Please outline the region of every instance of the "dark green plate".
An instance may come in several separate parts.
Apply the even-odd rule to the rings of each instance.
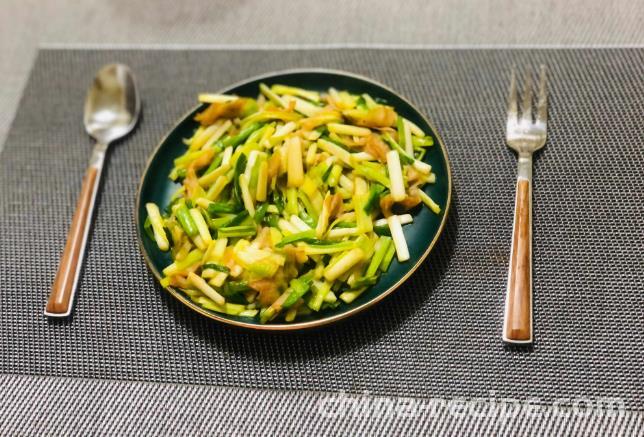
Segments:
[[[436,174],[436,183],[426,185],[425,190],[440,206],[442,211],[438,216],[422,205],[413,211],[414,223],[403,226],[409,248],[410,260],[399,264],[395,258],[389,269],[373,287],[367,290],[351,304],[342,304],[335,309],[323,311],[300,318],[294,323],[277,323],[261,324],[254,319],[225,315],[205,309],[194,303],[181,291],[171,287],[167,289],[173,296],[192,309],[199,313],[222,322],[253,329],[276,330],[300,329],[323,325],[342,319],[359,312],[381,300],[400,286],[411,275],[427,256],[436,242],[445,224],[451,197],[451,177],[448,156],[442,140],[433,126],[413,105],[390,89],[367,78],[340,71],[315,69],[311,70],[294,70],[272,73],[259,77],[249,79],[220,91],[222,93],[253,97],[257,97],[259,84],[263,82],[269,85],[278,83],[326,92],[329,86],[356,94],[367,93],[376,98],[382,99],[400,114],[413,122],[434,139],[434,146],[428,148],[424,161],[430,164]],[[158,281],[161,270],[172,262],[169,254],[160,251],[153,240],[146,235],[143,228],[146,216],[145,203],[154,202],[162,208],[169,203],[169,199],[178,186],[168,178],[174,159],[184,153],[185,149],[181,139],[191,137],[198,124],[193,119],[194,114],[207,105],[199,105],[182,118],[162,140],[150,158],[143,174],[137,197],[135,214],[137,234],[141,250],[148,266]]]

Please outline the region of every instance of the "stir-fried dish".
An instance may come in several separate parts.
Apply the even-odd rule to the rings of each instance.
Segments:
[[[413,123],[397,114],[394,108],[365,94],[357,95],[331,88],[325,93],[287,86],[262,84],[257,98],[210,94],[199,94],[199,101],[209,105],[194,118],[200,124],[191,138],[184,140],[186,152],[176,159],[169,177],[180,184],[169,205],[146,204],[148,215],[144,228],[161,251],[170,251],[173,262],[163,270],[162,286],[178,288],[203,308],[226,314],[258,319],[262,323],[278,320],[290,322],[301,316],[353,302],[388,269],[394,257],[402,263],[410,258],[402,227],[414,221],[410,211],[422,203],[437,215],[442,210],[421,188],[437,179],[430,165],[422,161],[427,148],[434,140]]]

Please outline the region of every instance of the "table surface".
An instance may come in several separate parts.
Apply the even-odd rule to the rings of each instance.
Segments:
[[[641,3],[624,0],[612,2],[608,12],[606,2],[575,0],[513,3],[501,0],[439,2],[435,1],[411,0],[398,5],[383,1],[304,1],[296,8],[288,0],[229,2],[176,1],[134,2],[119,0],[75,2],[71,0],[44,2],[34,0],[4,0],[0,19],[0,73],[4,79],[0,89],[0,146],[1,150],[38,48],[43,45],[174,47],[178,49],[188,45],[226,46],[239,45],[291,47],[330,45],[456,47],[465,46],[641,46],[644,42],[644,8]],[[203,405],[241,396],[260,408],[276,408],[290,418],[303,408],[315,409],[316,396],[303,397],[293,392],[135,382],[125,382],[27,376],[1,375],[0,389],[4,395],[0,401],[0,429],[8,433],[39,434],[46,430],[60,434],[75,434],[90,430],[102,433],[196,434],[282,431],[288,434],[296,434],[304,422],[276,418],[264,427],[246,424],[238,429],[230,425],[235,420],[244,422],[243,412],[223,410],[233,419],[225,421],[204,409]],[[481,420],[460,421],[453,415],[423,416],[422,420],[381,418],[372,420],[364,429],[374,432],[384,429],[421,433],[438,432],[498,433],[510,429],[525,434],[565,432],[575,434],[599,432],[626,434],[641,432],[644,416],[638,412],[626,412],[618,419],[572,417],[569,421],[555,420],[561,412],[546,409],[538,425],[521,416],[500,422]],[[332,433],[341,433],[350,416],[326,428]],[[320,418],[310,417],[305,422],[312,429],[321,424]]]

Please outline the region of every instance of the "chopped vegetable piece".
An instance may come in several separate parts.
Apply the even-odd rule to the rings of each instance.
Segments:
[[[279,107],[285,107],[284,103],[279,96],[272,91],[266,84],[262,83],[259,86],[259,91],[275,105]]]
[[[181,226],[186,233],[191,237],[196,236],[199,232],[198,228],[189,212],[188,208],[185,203],[182,203],[177,206],[175,212],[178,220]]]
[[[200,122],[202,126],[208,126],[212,124],[220,118],[225,118],[230,119],[242,116],[244,111],[244,107],[248,99],[239,98],[234,100],[226,102],[216,102],[212,103],[203,111],[197,114],[194,118],[196,121]]]
[[[406,151],[408,155],[413,156],[413,147],[411,129],[410,125],[408,120],[404,119],[402,119],[403,128],[403,132],[405,151]]]
[[[203,252],[197,249],[195,249],[186,255],[186,257],[179,261],[175,261],[163,270],[163,274],[166,276],[172,276],[183,272],[190,267],[191,267],[201,261],[203,256]]]
[[[283,308],[288,308],[295,304],[295,303],[309,291],[311,284],[311,276],[304,275],[299,278],[291,280],[290,285],[291,292],[283,304]]]
[[[292,215],[290,219],[291,223],[299,230],[302,231],[306,231],[311,230],[311,227],[298,216],[294,215]]]
[[[225,298],[216,291],[211,287],[207,283],[204,279],[197,275],[193,271],[188,274],[188,280],[200,291],[219,305],[224,305],[226,302]]]
[[[268,209],[268,204],[266,203],[262,203],[256,210],[253,218],[256,223],[259,224],[263,221]]]
[[[365,273],[365,277],[370,277],[374,276],[377,272],[393,240],[389,237],[381,236],[377,242],[374,254]]]
[[[255,226],[232,226],[218,229],[218,237],[221,238],[228,237],[226,238],[239,237],[245,237],[252,236],[256,234],[257,230]]]
[[[385,188],[381,185],[376,183],[371,185],[368,198],[366,203],[364,207],[364,211],[369,214],[376,208],[379,204],[380,195],[384,192]]]
[[[160,250],[165,251],[169,250],[169,244],[163,225],[162,217],[161,217],[159,209],[157,205],[153,203],[147,203],[146,208],[151,224],[154,235],[155,240]]]
[[[387,153],[387,165],[391,182],[391,194],[395,202],[396,201],[402,201],[406,196],[405,188],[399,156],[397,151],[393,150]]]
[[[341,300],[347,304],[351,303],[358,297],[366,290],[366,286],[356,290],[352,290],[344,292],[339,296]]]
[[[291,244],[302,241],[315,239],[316,235],[315,231],[311,229],[306,231],[294,233],[288,236],[283,238],[276,246],[277,248],[281,248],[288,244]]]
[[[287,148],[288,170],[288,187],[300,187],[304,181],[302,153],[301,141],[299,137],[292,137],[288,142]]]
[[[314,102],[319,102],[320,98],[319,93],[299,88],[282,85],[272,85],[271,90],[277,94],[282,95],[289,95],[298,96]]]
[[[417,190],[418,194],[425,205],[436,214],[440,214],[441,210],[440,206],[429,197],[425,192],[421,190]]]
[[[327,293],[331,292],[331,287],[328,282],[320,281],[314,281],[312,284],[313,294],[312,298],[308,301],[308,307],[315,311],[320,311],[324,298]]]
[[[225,283],[223,293],[228,297],[245,292],[251,290],[251,288],[248,283],[249,282],[243,281],[229,281]]]
[[[355,136],[369,136],[371,133],[370,129],[361,127],[336,123],[329,123],[327,126],[328,130],[337,134]]]
[[[336,156],[339,160],[348,165],[352,164],[350,154],[351,153],[334,143],[325,139],[320,138],[317,142],[318,146],[323,150],[332,155]]]
[[[254,202],[250,193],[249,186],[249,182],[247,177],[244,173],[239,176],[239,185],[244,206],[248,212],[249,216],[254,216],[255,212]]]
[[[339,258],[336,262],[325,269],[324,274],[325,279],[330,282],[335,281],[339,277],[346,272],[363,259],[364,255],[363,251],[358,248],[354,248]]]
[[[212,240],[208,226],[203,216],[200,211],[196,208],[191,208],[189,212],[198,230],[199,235],[205,244],[209,244]]]
[[[225,273],[230,273],[230,269],[226,266],[215,263],[207,263],[202,266],[202,269],[210,269]]]
[[[355,246],[355,243],[350,241],[341,242],[330,244],[309,244],[303,245],[304,253],[308,255],[315,255],[330,254],[339,252],[343,252]]]
[[[397,257],[399,262],[403,262],[408,260],[410,256],[409,255],[408,247],[406,241],[401,225],[400,219],[397,215],[393,215],[389,217],[388,216],[387,220],[396,250]]]
[[[390,244],[388,250],[385,255],[381,263],[380,268],[381,271],[384,272],[388,271],[390,265],[395,255],[396,251],[395,245],[394,244]]]
[[[239,206],[234,204],[219,202],[208,202],[206,207],[207,213],[214,215],[224,213],[235,213],[240,211]]]
[[[259,123],[252,123],[241,130],[237,135],[225,138],[221,144],[225,147],[235,147],[243,142],[254,132],[259,129],[262,125]]]
[[[256,194],[255,196],[257,201],[263,202],[267,199],[268,169],[268,164],[265,160],[260,163],[258,174],[256,190]]]
[[[203,93],[198,94],[198,101],[202,103],[223,103],[233,101],[238,99],[237,96],[221,94]]]
[[[287,95],[283,95],[282,100],[288,105],[294,105],[294,109],[298,112],[308,117],[312,117],[320,113],[324,109],[307,101],[297,97]]]
[[[412,164],[414,161],[413,154],[409,154],[397,143],[387,134],[384,134],[384,138],[393,150],[397,151],[400,157],[400,161],[404,164]]]
[[[358,126],[362,126],[374,128],[380,128],[392,126],[396,123],[396,113],[390,106],[378,105],[370,110],[363,110],[357,109],[344,111],[343,114]]]

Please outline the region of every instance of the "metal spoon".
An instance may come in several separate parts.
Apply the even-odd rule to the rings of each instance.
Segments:
[[[140,100],[133,74],[127,66],[120,64],[110,64],[100,69],[88,91],[84,111],[84,122],[86,131],[96,141],[83,182],[60,263],[44,313],[48,317],[66,317],[71,314],[81,268],[84,258],[87,239],[107,149],[110,143],[127,135],[136,124],[140,113]]]

